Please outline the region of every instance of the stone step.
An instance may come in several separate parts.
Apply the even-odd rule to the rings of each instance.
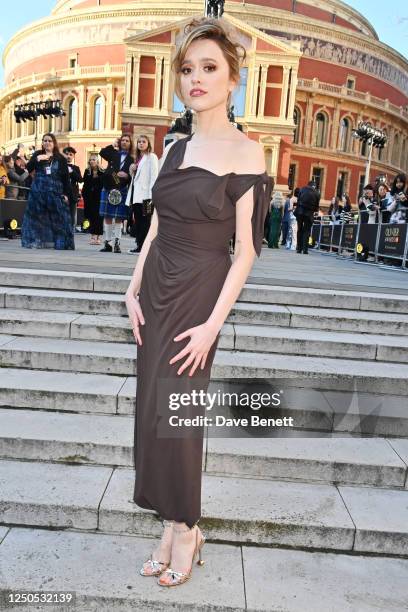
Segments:
[[[194,566],[191,579],[180,588],[162,589],[139,575],[139,568],[157,543],[149,537],[13,527],[9,529],[0,527],[0,554],[8,560],[0,576],[0,597],[6,598],[10,591],[41,592],[52,591],[67,591],[75,593],[75,602],[67,608],[77,611],[126,612],[172,609],[181,612],[203,612],[210,609],[215,612],[266,612],[317,612],[322,610],[322,600],[330,612],[394,612],[406,610],[408,559],[245,546],[241,547],[207,542],[203,549],[204,567]],[[36,610],[47,612],[51,607],[47,604],[43,606],[36,605]],[[19,603],[19,609],[28,612],[28,608]]]
[[[217,380],[295,378],[304,380],[303,386],[314,386],[320,389],[347,390],[354,387],[360,391],[394,394],[404,394],[408,392],[408,366],[404,363],[387,363],[386,367],[381,362],[249,352],[218,349],[216,353],[212,370],[212,378]],[[131,344],[95,342],[75,340],[33,337],[13,337],[5,335],[0,342],[0,366],[8,368],[20,367],[30,369],[66,371],[122,375],[126,376],[135,374],[137,347]],[[297,383],[293,380],[291,386]]]
[[[225,475],[246,476],[273,480],[280,479],[299,481],[368,485],[378,487],[408,488],[408,439],[359,438],[336,434],[332,437],[324,437],[318,432],[305,432],[303,438],[298,431],[295,438],[208,438],[206,451],[203,457],[203,469],[208,472]],[[67,414],[36,410],[16,410],[3,408],[0,412],[0,457],[6,459],[19,459],[129,467],[133,466],[134,418],[125,415]]]
[[[401,313],[366,311],[349,309],[338,311],[332,308],[295,306],[245,302],[236,302],[227,319],[226,323],[236,323],[325,330],[392,335],[408,335],[408,315]],[[127,316],[123,295],[92,292],[77,292],[26,288],[22,289],[3,289],[3,307],[20,310],[34,310],[84,314]]]
[[[373,292],[291,287],[246,283],[240,295],[239,301],[304,306],[377,311],[395,312],[404,314],[408,312],[408,296],[403,294],[373,293]],[[7,287],[28,287],[32,288],[111,293],[125,293],[130,281],[130,276],[106,274],[58,271],[8,268],[0,267],[1,285]]]
[[[200,524],[211,540],[240,544],[250,543],[342,551],[408,556],[408,490],[394,490],[368,487],[304,483],[218,476],[205,473],[203,477],[202,513]],[[154,513],[140,508],[132,500],[135,474],[133,469],[23,461],[0,460],[0,489],[1,521],[3,525],[99,530],[103,532],[142,535],[159,535],[162,528]]]
[[[284,387],[281,407],[276,408],[268,407],[268,416],[277,418],[292,417],[294,426],[279,428],[279,435],[287,437],[292,435],[291,430],[310,430],[315,431],[399,437],[408,437],[408,404],[406,395],[387,394],[371,392],[325,391],[300,386],[298,387]],[[23,408],[53,410],[65,412],[132,415],[135,409],[136,378],[109,375],[7,368],[3,367],[0,371],[0,406],[15,408]],[[255,382],[246,386],[241,383],[225,383],[221,381],[211,381],[208,392],[216,395],[221,392],[250,393],[264,392],[261,379],[259,384]],[[263,430],[263,435],[276,435],[272,426]],[[221,414],[224,409],[221,405],[218,409]]]
[[[315,329],[312,333],[308,329],[275,327],[262,325],[248,325],[227,323],[222,327],[218,348],[246,351],[360,359],[363,351],[365,360],[370,360],[405,363],[408,358],[408,337],[380,334],[359,334]],[[111,315],[83,315],[72,313],[50,312],[0,308],[0,343],[2,334],[12,334],[16,336],[30,336],[104,342],[136,344],[128,317]]]

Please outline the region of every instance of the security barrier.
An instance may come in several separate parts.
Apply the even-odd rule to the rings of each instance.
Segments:
[[[371,255],[375,263],[383,263],[389,260],[394,260],[401,263],[401,270],[408,271],[408,223],[393,224],[380,222],[375,224],[361,223],[361,216],[357,223],[331,224],[324,220],[313,224],[309,244],[313,248],[338,257],[353,256],[356,262],[366,262]]]

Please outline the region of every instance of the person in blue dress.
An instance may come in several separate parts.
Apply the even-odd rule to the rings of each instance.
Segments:
[[[35,172],[24,215],[21,232],[21,242],[23,248],[52,248],[60,250],[75,250],[73,230],[70,213],[70,201],[72,197],[72,192],[67,161],[59,151],[57,140],[53,134],[48,133],[43,136],[42,143],[42,149],[34,152],[27,165],[28,172]]]

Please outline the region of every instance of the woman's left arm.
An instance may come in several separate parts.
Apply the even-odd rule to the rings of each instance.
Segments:
[[[151,153],[150,158],[150,178],[149,191],[151,194],[151,190],[154,185],[158,175],[159,171],[159,163],[157,155],[153,153]]]
[[[208,353],[238,297],[247,279],[253,265],[256,254],[253,241],[252,216],[254,205],[254,185],[236,202],[236,227],[235,252],[233,262],[229,270],[217,301],[208,319],[202,324],[186,330],[174,338],[176,342],[191,336],[188,345],[172,358],[169,363],[172,364],[186,356],[188,357],[179,368],[176,374],[181,374],[187,367],[192,366],[189,372],[189,376],[193,375],[198,366],[204,369]],[[263,167],[257,173],[261,174],[266,168],[262,149],[258,167]]]

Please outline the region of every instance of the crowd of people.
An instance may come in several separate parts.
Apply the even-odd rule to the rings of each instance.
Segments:
[[[53,133],[45,133],[41,142],[41,149],[31,152],[29,159],[21,145],[10,155],[0,156],[0,198],[28,199],[21,227],[21,245],[26,248],[75,249],[74,237],[77,226],[78,203],[82,196],[84,207],[84,217],[89,223],[90,245],[101,245],[103,240],[102,252],[121,253],[120,242],[123,230],[129,232],[135,239],[135,248],[128,250],[132,254],[140,252],[149,229],[153,208],[151,191],[157,177],[159,165],[157,155],[153,152],[149,137],[142,135],[138,137],[135,152],[132,135],[124,134],[112,144],[101,149],[98,156],[107,162],[106,168],[102,168],[97,154],[92,154],[83,173],[75,163],[76,150],[70,145],[61,150]]]
[[[332,225],[356,222],[367,223],[408,223],[408,199],[407,178],[405,174],[397,174],[390,187],[385,181],[377,181],[374,186],[369,184],[364,187],[363,193],[358,202],[358,207],[354,210],[349,197],[346,193],[341,197],[333,196],[326,214],[319,209],[320,195],[314,182],[310,181],[305,187],[289,192],[285,199],[280,191],[275,191],[272,198],[268,215],[265,221],[264,243],[270,248],[278,248],[283,245],[286,249],[295,250],[299,253],[307,254],[311,229],[314,222],[325,221]]]
[[[148,136],[140,135],[134,144],[131,134],[124,134],[111,145],[102,148],[98,155],[92,154],[83,173],[75,163],[76,150],[68,145],[61,152],[54,134],[43,135],[41,148],[27,157],[23,145],[19,145],[11,154],[0,156],[0,198],[28,200],[22,226],[22,247],[39,248],[75,249],[74,236],[77,224],[77,207],[81,196],[84,204],[84,217],[88,220],[91,245],[102,245],[101,252],[121,253],[121,233],[126,232],[135,238],[135,247],[127,251],[132,254],[140,252],[149,229],[153,210],[152,189],[159,171],[158,157],[152,150]],[[406,174],[398,174],[390,186],[384,181],[366,185],[354,211],[348,194],[333,197],[325,217],[319,208],[320,195],[315,183],[311,181],[305,186],[288,193],[285,198],[281,191],[274,191],[265,223],[264,243],[270,248],[284,247],[304,254],[308,254],[309,238],[313,222],[324,219],[331,224],[342,224],[359,220],[363,223],[408,223],[408,188]],[[104,170],[99,163],[99,156],[107,165]],[[233,238],[230,252],[235,251]]]

